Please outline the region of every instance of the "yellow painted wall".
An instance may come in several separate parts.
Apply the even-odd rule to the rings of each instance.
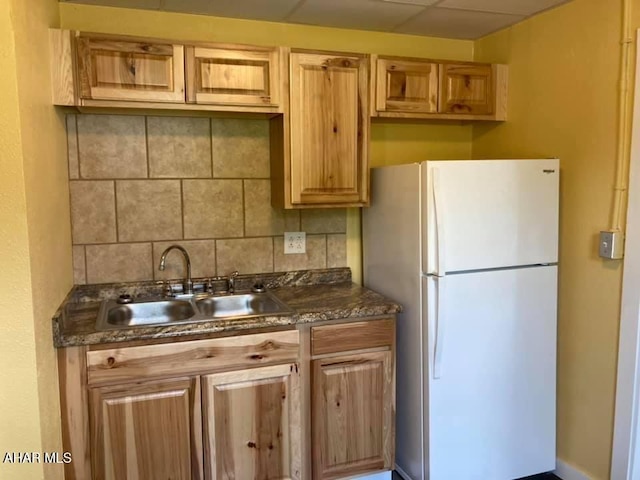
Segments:
[[[541,157],[558,156],[561,160],[561,217],[558,364],[558,456],[596,479],[609,479],[611,457],[622,264],[616,261],[602,261],[597,254],[597,233],[609,227],[615,172],[618,112],[617,101],[621,21],[621,2],[594,0],[575,0],[563,6],[476,42],[475,59],[508,62],[510,79],[507,123],[493,126],[475,126],[473,130],[473,157]]]
[[[65,135],[61,116],[51,104],[48,59],[48,27],[59,25],[57,0],[12,0],[0,3],[0,101],[0,149],[2,161],[0,168],[0,257],[3,263],[0,272],[0,331],[0,363],[4,366],[0,371],[0,452],[28,452],[61,451],[59,402],[56,363],[51,331],[51,317],[72,285],[71,256]],[[63,478],[60,465],[0,464],[0,478],[22,479]]]
[[[308,26],[204,16],[60,3],[61,28],[107,33],[115,33],[186,40],[213,41],[262,45],[283,45],[302,48],[464,60],[472,60],[474,42],[466,41]],[[371,140],[371,166],[413,162],[432,158],[468,158],[471,154],[472,125],[459,123],[403,124],[388,122],[376,122],[372,125]],[[347,241],[348,264],[352,269],[355,282],[361,282],[360,210],[350,210],[348,214]]]
[[[0,2],[0,69],[3,73],[0,78],[0,183],[0,256],[3,260],[0,270],[0,309],[3,313],[0,317],[0,364],[4,366],[0,372],[0,453],[11,451],[40,451],[40,435],[36,357],[33,339],[34,331],[33,321],[26,207],[19,114],[14,36],[9,3]],[[36,465],[30,467],[16,466],[0,463],[0,478],[42,478],[42,466]]]

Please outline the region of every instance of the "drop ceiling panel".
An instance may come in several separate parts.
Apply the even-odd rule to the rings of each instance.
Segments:
[[[468,10],[498,13],[517,15],[529,16],[542,11],[566,2],[568,0],[445,0],[438,4],[438,7]]]
[[[237,18],[317,25],[356,29],[394,32],[426,36],[466,39],[476,39],[516,23],[535,14],[572,0],[58,0],[63,2],[158,10]]]
[[[390,3],[377,0],[305,0],[286,20],[299,23],[357,29],[390,31],[395,27],[424,10],[424,6],[420,6],[401,3]]]
[[[481,37],[524,19],[524,16],[520,16],[440,8],[430,8],[393,30],[399,33],[468,39],[473,39]]]
[[[161,0],[163,5],[163,10],[178,12],[212,15],[226,17],[241,18],[272,21],[282,21],[294,8],[300,2],[297,0]]]

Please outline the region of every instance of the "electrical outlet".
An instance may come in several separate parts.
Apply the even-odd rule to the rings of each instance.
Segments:
[[[284,254],[304,254],[306,251],[306,232],[284,232]]]
[[[600,231],[599,256],[606,259],[619,259],[623,258],[623,233],[620,231]]]

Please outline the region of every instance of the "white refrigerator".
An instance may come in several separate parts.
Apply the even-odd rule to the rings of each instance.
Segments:
[[[511,480],[555,469],[557,272],[559,161],[555,159],[534,160],[433,161],[372,169],[372,207],[363,210],[364,284],[404,305],[397,323],[397,347],[396,468],[406,480]]]

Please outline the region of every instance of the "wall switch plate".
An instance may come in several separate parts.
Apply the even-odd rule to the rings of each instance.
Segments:
[[[284,232],[284,254],[302,254],[306,253],[306,232]]]
[[[606,259],[623,259],[623,232],[619,231],[600,231],[599,256]]]

